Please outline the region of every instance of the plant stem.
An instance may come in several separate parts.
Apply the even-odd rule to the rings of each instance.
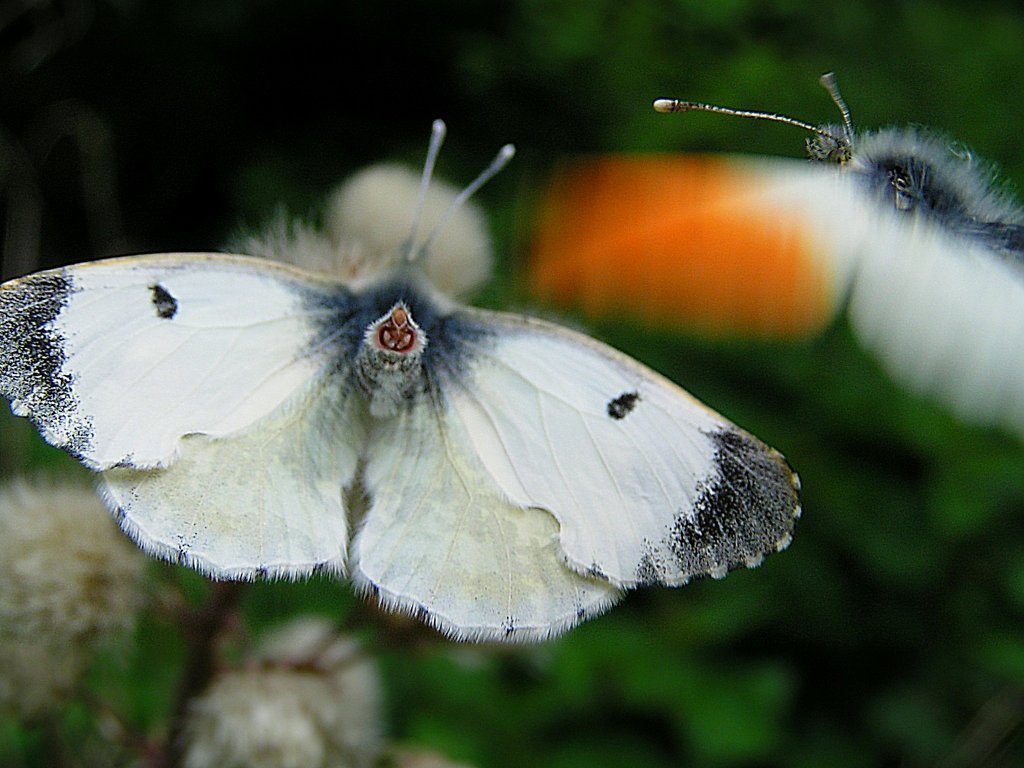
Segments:
[[[182,628],[186,642],[185,664],[171,713],[167,738],[163,752],[154,762],[154,768],[179,768],[183,755],[183,731],[190,701],[207,687],[215,671],[216,639],[247,585],[240,582],[224,581],[213,583],[206,603],[201,608],[185,613],[182,618]]]

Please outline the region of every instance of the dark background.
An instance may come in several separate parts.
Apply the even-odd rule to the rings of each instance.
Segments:
[[[704,2],[308,2],[14,2],[0,1],[0,204],[4,213],[3,276],[114,253],[214,249],[245,227],[258,226],[281,206],[311,216],[325,193],[347,173],[383,158],[421,163],[431,119],[445,117],[450,135],[438,171],[454,181],[468,180],[509,140],[520,149],[516,161],[479,196],[490,213],[500,261],[499,278],[483,299],[494,306],[529,306],[522,276],[537,196],[557,159],[584,152],[725,150],[801,156],[804,136],[792,128],[705,115],[658,117],[649,107],[654,97],[673,96],[786,113],[815,123],[836,119],[834,108],[815,80],[834,69],[858,127],[920,123],[950,134],[1000,165],[1009,184],[1024,182],[1020,118],[1024,87],[1024,17],[1014,2],[912,3],[787,0]],[[786,454],[803,477],[805,514],[791,549],[751,571],[681,589],[642,591],[553,644],[523,651],[463,652],[425,632],[412,650],[375,624],[359,630],[380,653],[387,680],[390,734],[481,766],[744,765],[1018,765],[1024,758],[1024,448],[1012,436],[959,424],[940,407],[898,390],[841,323],[820,339],[800,344],[713,341],[609,323],[592,331],[663,372]],[[140,729],[159,730],[181,651],[173,631],[144,615],[137,641],[119,660],[101,659],[88,681],[93,694],[117,699]],[[312,609],[353,624],[362,609],[343,584],[257,585],[247,597],[245,618],[254,631],[295,613]],[[1,422],[4,478],[28,471],[75,472],[71,461],[40,444],[26,425],[4,415]],[[41,760],[38,735],[14,723],[0,726],[0,762],[33,764]],[[153,566],[202,600],[205,582],[167,566]],[[71,735],[90,731],[89,716],[73,709],[64,726]]]

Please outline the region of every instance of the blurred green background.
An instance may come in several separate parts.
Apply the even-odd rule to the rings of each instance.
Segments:
[[[537,197],[556,160],[581,152],[723,150],[801,156],[804,138],[796,129],[707,115],[658,116],[650,100],[666,95],[784,113],[816,123],[837,117],[816,77],[834,69],[858,127],[918,123],[946,132],[998,164],[1011,185],[1024,183],[1024,152],[1019,121],[1024,93],[1024,12],[1013,2],[913,3],[787,0],[394,2],[75,0],[18,4],[0,3],[0,190],[6,218],[3,276],[114,253],[214,249],[245,227],[257,227],[278,209],[313,215],[326,192],[349,172],[384,158],[421,163],[431,119],[443,116],[450,128],[438,173],[457,182],[470,179],[505,141],[517,143],[516,162],[479,195],[491,218],[501,261],[498,279],[483,298],[491,306],[530,308],[522,275]],[[308,609],[354,625],[380,654],[387,681],[390,734],[480,766],[1007,766],[1024,764],[1024,446],[1007,434],[962,426],[936,405],[898,390],[840,323],[821,339],[802,344],[716,342],[608,323],[591,331],[673,378],[715,408],[785,453],[803,480],[805,513],[790,549],[755,569],[675,590],[646,590],[550,645],[507,651],[461,649],[429,633],[370,621],[345,584],[258,584],[246,595],[245,614],[253,631]],[[111,700],[141,729],[159,729],[181,658],[180,638],[156,616],[147,616],[134,645],[98,662],[88,681],[93,694]],[[28,425],[4,414],[0,423],[4,480],[25,471],[77,472],[70,459],[42,445]],[[0,728],[0,762],[43,765],[43,735],[8,722]],[[207,584],[170,566],[154,566],[164,582],[180,582],[200,601]],[[63,726],[74,739],[94,732],[88,710],[71,707]]]

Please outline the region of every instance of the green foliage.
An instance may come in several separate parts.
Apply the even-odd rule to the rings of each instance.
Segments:
[[[254,583],[241,604],[245,636],[301,613],[322,613],[359,632],[381,658],[387,682],[391,734],[483,767],[722,766],[1016,765],[1024,759],[1024,445],[1006,434],[961,425],[938,406],[900,391],[841,323],[821,339],[803,344],[715,342],[609,322],[593,332],[681,383],[695,395],[786,454],[803,479],[804,514],[791,548],[758,568],[675,590],[645,590],[553,644],[513,650],[456,646],[427,631],[374,615],[342,583]],[[118,203],[131,250],[211,249],[243,223],[269,218],[279,202],[302,214],[343,174],[384,157],[420,162],[431,117],[444,116],[452,132],[439,171],[451,179],[468,179],[505,140],[518,142],[521,159],[480,195],[490,210],[503,264],[484,301],[498,307],[530,303],[520,281],[536,197],[556,159],[586,151],[715,150],[801,155],[803,137],[792,129],[706,115],[662,117],[649,110],[652,98],[669,95],[782,112],[814,122],[836,118],[815,77],[834,68],[859,126],[914,122],[934,125],[1000,163],[1011,182],[1024,180],[1024,150],[1018,136],[1024,18],[1014,4],[774,2],[461,2],[356,4],[193,2],[99,4],[90,26],[33,69],[4,53],[3,126],[31,147],[47,107],[72,97],[89,103],[113,135]],[[209,598],[202,577],[155,565],[153,599],[133,641],[96,660],[85,700],[101,699],[148,739],[163,733],[186,655],[184,637],[158,605],[168,590],[195,608]],[[85,258],[111,241],[95,231],[80,185],[85,173],[71,151],[55,153],[37,166],[45,223],[37,267]],[[28,471],[73,472],[72,462],[30,435],[29,426],[5,415],[0,422],[4,480]],[[43,765],[52,757],[49,727],[1,722],[0,764]],[[67,737],[99,730],[96,711],[78,701],[56,728]]]

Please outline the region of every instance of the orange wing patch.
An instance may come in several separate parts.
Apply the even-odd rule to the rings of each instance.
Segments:
[[[773,175],[758,172],[753,163],[717,157],[668,155],[639,157],[613,156],[592,159],[567,167],[557,174],[543,201],[530,271],[531,286],[536,295],[557,305],[578,308],[591,317],[628,316],[665,328],[689,328],[713,334],[787,338],[807,336],[821,330],[836,310],[832,272],[821,255],[822,246],[796,209],[773,194]]]

